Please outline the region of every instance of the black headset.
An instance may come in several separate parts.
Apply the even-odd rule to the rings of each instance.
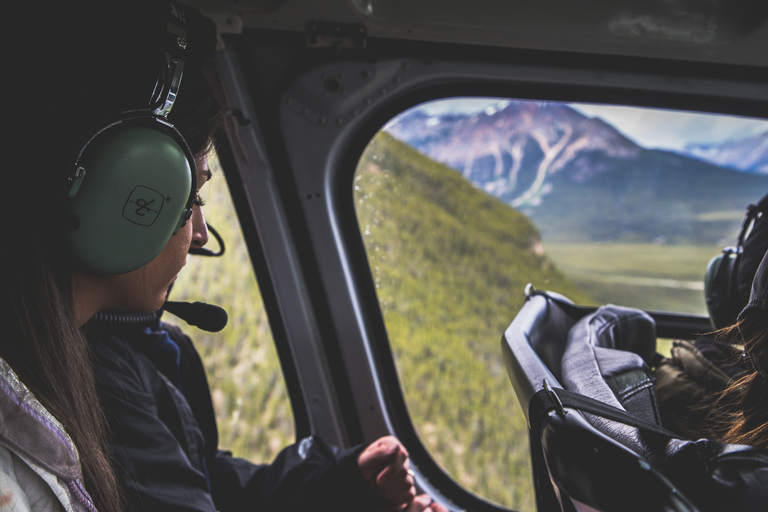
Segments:
[[[739,289],[739,270],[744,261],[745,242],[754,233],[756,224],[768,210],[768,194],[756,204],[748,204],[746,216],[741,227],[736,246],[725,247],[720,254],[712,258],[708,264],[704,278],[706,303],[711,322],[714,328],[718,329],[726,327],[734,323],[742,310],[747,304],[749,294],[745,297]],[[757,261],[762,260],[768,240],[761,242],[758,246],[762,253]],[[758,236],[764,236],[762,229]],[[749,277],[750,284],[753,276]]]
[[[178,95],[186,56],[186,21],[183,13],[175,4],[170,4],[167,33],[164,44],[164,59],[147,108],[126,112],[105,123],[90,136],[80,150],[67,179],[66,209],[69,216],[67,240],[71,253],[84,268],[97,272],[115,274],[133,271],[153,260],[191,216],[196,190],[196,175],[194,157],[184,137],[167,118]]]

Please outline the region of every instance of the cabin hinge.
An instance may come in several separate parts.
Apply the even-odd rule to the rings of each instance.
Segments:
[[[348,24],[328,22],[309,22],[306,26],[306,42],[308,47],[321,48],[335,48],[339,50],[346,48],[361,49],[366,47],[366,42],[367,32],[365,26],[356,24]]]

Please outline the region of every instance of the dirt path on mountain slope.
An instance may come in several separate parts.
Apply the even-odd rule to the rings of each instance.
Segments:
[[[551,147],[548,142],[542,134],[534,131],[530,135],[539,145],[544,155],[544,157],[538,166],[536,178],[530,188],[521,195],[510,203],[512,207],[517,207],[528,202],[536,196],[540,191],[546,179],[550,166],[566,146],[574,132],[571,126],[565,126],[565,132],[561,138]]]

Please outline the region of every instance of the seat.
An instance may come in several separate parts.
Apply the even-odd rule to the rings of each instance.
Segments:
[[[762,451],[749,447],[723,444],[707,440],[685,440],[663,430],[655,403],[653,375],[648,367],[655,356],[656,321],[644,311],[614,306],[596,308],[577,308],[564,297],[550,293],[538,292],[529,288],[525,303],[503,336],[502,347],[507,370],[518,398],[528,418],[534,481],[538,510],[600,510],[604,511],[649,510],[678,511],[709,510],[763,510],[768,499],[768,458]]]

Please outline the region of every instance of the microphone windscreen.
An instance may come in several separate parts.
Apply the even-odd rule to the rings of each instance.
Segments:
[[[228,321],[228,314],[223,308],[213,305],[200,302],[189,303],[183,302],[169,302],[165,303],[163,309],[187,322],[189,324],[209,332],[217,332],[223,329],[226,325]]]

